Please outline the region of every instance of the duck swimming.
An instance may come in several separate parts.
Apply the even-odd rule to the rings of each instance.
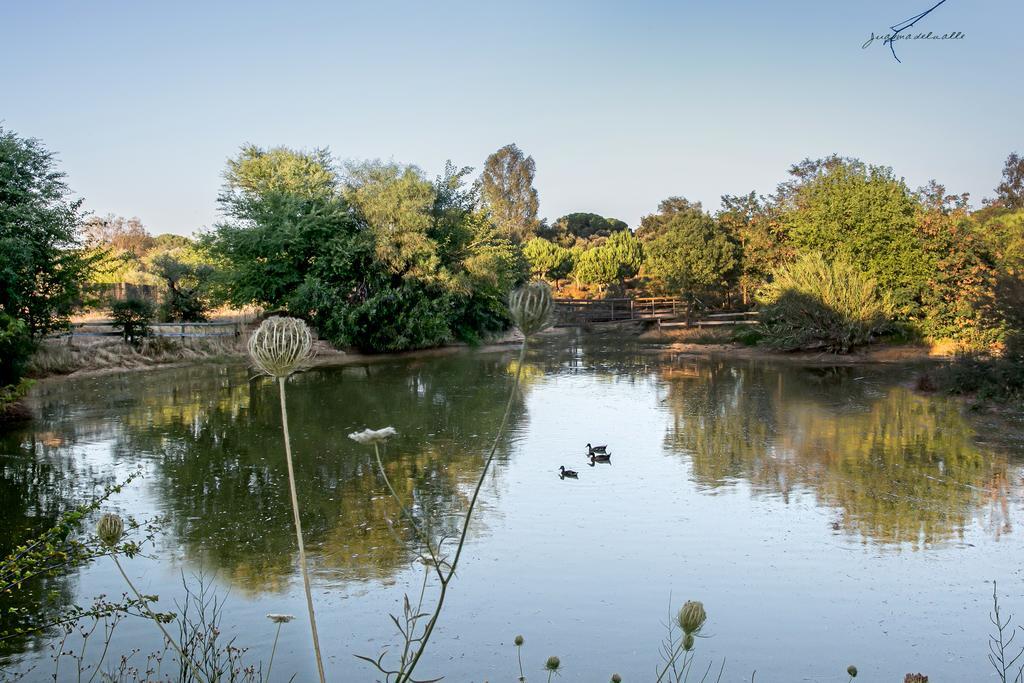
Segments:
[[[586,443],[586,447],[588,450],[588,455],[603,454],[607,453],[607,445],[592,446],[590,443]]]
[[[573,470],[567,469],[563,466],[560,466],[560,477],[564,478],[568,477],[569,478],[578,478],[578,473]]]

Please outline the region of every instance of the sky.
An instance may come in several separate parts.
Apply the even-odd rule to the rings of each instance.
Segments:
[[[964,33],[963,39],[899,41],[899,64],[880,40],[863,43],[938,0],[761,1],[475,2],[445,0],[429,3],[400,0],[276,2],[6,2],[0,25],[0,126],[43,141],[56,154],[72,189],[91,213],[138,216],[152,233],[192,233],[219,221],[216,199],[226,161],[245,144],[330,149],[339,160],[377,158],[415,164],[434,177],[448,160],[480,169],[487,154],[512,141],[535,159],[541,217],[584,211],[620,218],[634,226],[665,197],[679,194],[715,210],[722,194],[771,193],[795,161],[837,153],[892,167],[913,189],[935,178],[955,192],[969,192],[976,207],[998,183],[1008,153],[1024,150],[1024,93],[1018,71],[1024,59],[1024,4],[1018,0],[947,0],[910,32]]]

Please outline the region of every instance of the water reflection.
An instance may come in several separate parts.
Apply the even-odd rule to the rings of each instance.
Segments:
[[[566,413],[615,386],[625,420],[641,413],[656,417],[665,442],[630,457],[676,464],[705,494],[749,489],[754,496],[789,500],[809,494],[840,534],[856,535],[866,543],[917,548],[958,539],[979,519],[994,539],[1014,530],[1007,498],[1018,490],[1012,446],[978,444],[975,430],[954,402],[916,394],[901,383],[914,373],[886,368],[803,368],[795,365],[670,357],[608,337],[560,338],[531,354],[524,372],[524,401],[518,401],[472,533],[480,537],[507,512],[504,461],[525,455],[513,446],[527,434],[555,441]],[[244,366],[208,366],[43,385],[34,397],[38,420],[1,436],[0,502],[4,507],[0,536],[1,550],[31,529],[43,527],[72,499],[112,476],[114,466],[141,463],[148,469],[143,492],[154,513],[167,513],[173,526],[166,551],[192,567],[212,571],[245,595],[283,592],[294,578],[295,560],[275,386],[264,380],[253,381]],[[414,540],[387,493],[370,450],[347,439],[349,432],[392,425],[401,434],[386,446],[385,465],[392,482],[432,534],[441,535],[454,528],[501,417],[516,367],[512,352],[468,354],[315,370],[295,377],[288,388],[297,481],[309,550],[321,582],[390,581],[412,561]],[[68,578],[28,588],[18,599],[40,605],[44,591],[58,603],[74,597]],[[547,408],[527,414],[526,403],[536,400]],[[586,463],[580,459],[563,461],[576,470]]]
[[[976,443],[975,432],[955,402],[916,393],[891,380],[891,369],[853,368],[788,368],[755,363],[693,362],[662,368],[673,423],[666,436],[666,447],[691,459],[694,480],[713,490],[743,479],[756,491],[777,494],[787,499],[794,490],[811,490],[821,504],[837,509],[836,526],[876,543],[907,543],[915,547],[958,537],[983,506],[994,504],[988,516],[994,534],[1012,531],[1007,502],[1008,455],[1004,452],[981,449]]]

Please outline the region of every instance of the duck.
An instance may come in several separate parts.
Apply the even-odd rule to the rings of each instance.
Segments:
[[[600,454],[590,454],[591,463],[592,465],[597,462],[610,463],[611,455],[610,453]]]
[[[586,447],[588,450],[588,455],[601,454],[607,454],[607,445],[592,446],[590,443],[586,443]]]
[[[578,472],[573,470],[567,469],[563,466],[560,466],[560,477],[564,478],[568,477],[569,478],[578,478]]]

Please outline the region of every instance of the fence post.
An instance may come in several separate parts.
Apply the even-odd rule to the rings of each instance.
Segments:
[[[184,341],[185,337],[185,325],[183,322],[180,326],[180,338],[182,342]]]
[[[611,321],[615,321],[615,301],[613,298],[611,301],[610,315]]]

